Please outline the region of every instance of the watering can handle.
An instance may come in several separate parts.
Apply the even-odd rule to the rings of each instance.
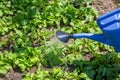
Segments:
[[[78,32],[77,34],[73,34],[73,37],[74,39],[79,38],[86,38],[100,42],[108,45],[112,46],[112,45],[109,40],[105,38],[104,34],[93,34],[85,33],[81,33],[79,34]]]

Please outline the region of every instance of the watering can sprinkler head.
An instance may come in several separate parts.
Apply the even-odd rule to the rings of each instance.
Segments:
[[[62,31],[57,31],[56,34],[57,37],[60,41],[65,43],[68,42],[69,38],[73,38],[73,34],[69,34]]]
[[[119,8],[117,9],[116,9],[108,13],[101,16],[97,19],[97,24],[102,31],[104,33],[100,34],[97,34],[85,33],[69,34],[66,33],[61,31],[58,31],[57,30],[56,35],[59,40],[63,42],[67,42],[69,38],[74,38],[72,39],[81,38],[86,38],[90,39],[106,44],[114,47],[117,52],[120,52],[120,8]]]

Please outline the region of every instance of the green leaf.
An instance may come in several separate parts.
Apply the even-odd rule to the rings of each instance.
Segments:
[[[1,9],[0,11],[0,17],[4,16],[3,15],[3,13]]]
[[[0,61],[4,60],[2,59],[4,58],[2,53],[0,51]]]
[[[4,67],[0,66],[0,74],[4,74],[3,75],[7,73],[7,69],[3,66]]]
[[[21,71],[23,71],[28,67],[24,65],[26,64],[19,63],[18,66],[20,67]]]
[[[32,63],[36,63],[38,60],[38,58],[36,57],[31,57],[30,60]]]
[[[87,75],[86,73],[82,73],[78,76],[81,78],[85,78],[84,79],[88,76]]]
[[[23,36],[23,32],[19,30],[16,30],[16,34],[20,36],[21,38]]]
[[[91,76],[89,77],[93,79],[96,73],[95,70],[91,70],[89,74]]]

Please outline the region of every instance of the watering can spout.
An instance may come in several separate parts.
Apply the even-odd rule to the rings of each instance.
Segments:
[[[86,38],[96,41],[106,44],[112,46],[112,45],[109,40],[105,38],[104,34],[97,34],[85,33],[81,33],[79,34],[73,34],[73,38]]]
[[[61,31],[57,31],[56,34],[58,39],[61,41],[66,43],[67,42],[69,38],[77,39],[78,38],[86,38],[100,42],[108,45],[112,46],[112,45],[108,39],[107,40],[103,34],[97,34],[83,33],[72,34],[68,34],[66,33]]]

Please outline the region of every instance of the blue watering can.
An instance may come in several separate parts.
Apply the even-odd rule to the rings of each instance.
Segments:
[[[106,44],[114,47],[117,52],[120,52],[120,8],[116,9],[99,17],[97,20],[97,25],[99,26],[103,33],[102,34],[98,34],[84,33],[68,34],[64,32],[60,31],[57,31],[56,34],[57,38],[61,41],[63,42],[67,42],[69,38],[74,38],[72,39],[81,38],[86,38],[90,39]]]

